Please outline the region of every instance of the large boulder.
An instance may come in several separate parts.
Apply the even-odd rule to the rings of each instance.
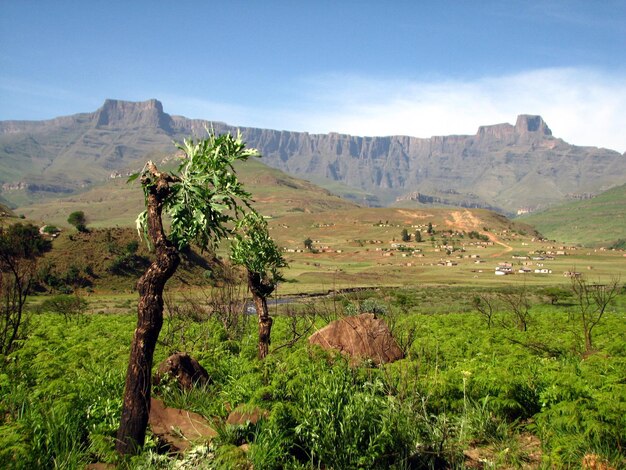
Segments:
[[[345,317],[332,322],[309,337],[309,344],[316,344],[325,349],[335,349],[347,354],[354,358],[370,360],[377,364],[393,362],[404,357],[403,353],[383,320],[379,319],[372,313],[367,313],[356,316]]]
[[[207,371],[200,365],[198,361],[187,354],[178,352],[172,355],[162,362],[158,367],[154,382],[158,384],[165,376],[169,375],[177,381],[181,388],[188,390],[197,385],[204,385],[210,382],[210,378]]]
[[[166,407],[162,401],[151,397],[151,404],[149,418],[149,424],[153,432],[158,438],[161,443],[166,445],[170,452],[184,451],[195,444],[203,443],[207,442],[217,435],[217,432],[211,427],[206,419],[197,413],[179,409]]]

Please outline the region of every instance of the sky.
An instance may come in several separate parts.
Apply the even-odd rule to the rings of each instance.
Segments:
[[[0,0],[0,120],[38,120],[97,110],[106,98],[141,101],[153,98],[160,100],[168,113],[244,126],[319,133],[336,132],[358,135],[409,135],[419,137],[455,134],[474,134],[479,126],[515,121],[518,114],[540,114],[556,136],[576,145],[591,145],[626,152],[626,0],[515,0],[499,1],[371,0],[158,1],[134,1]]]

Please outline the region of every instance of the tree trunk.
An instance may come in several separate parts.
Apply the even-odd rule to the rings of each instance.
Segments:
[[[590,353],[593,349],[592,338],[591,332],[591,328],[584,327],[584,331],[585,347],[585,351],[586,353]]]
[[[258,316],[259,333],[258,355],[260,360],[264,359],[268,355],[270,342],[271,330],[273,322],[273,319],[269,316],[268,311],[266,298],[253,294]]]
[[[267,304],[267,298],[274,290],[273,286],[263,283],[261,277],[258,273],[248,272],[248,284],[253,296],[258,318],[259,330],[258,357],[262,360],[268,355],[271,335],[271,331],[273,320],[269,315]]]
[[[150,181],[148,176],[142,179],[142,183],[149,188],[147,200],[148,226],[148,235],[155,248],[156,258],[138,282],[137,287],[140,297],[138,305],[138,320],[131,346],[130,358],[127,372],[121,420],[117,435],[116,450],[123,455],[137,453],[144,443],[150,408],[151,380],[154,349],[163,323],[163,292],[166,281],[175,273],[180,261],[178,250],[166,237],[163,229],[161,215],[163,202],[169,191],[167,175],[158,173],[153,165],[149,164],[148,168],[155,180]]]

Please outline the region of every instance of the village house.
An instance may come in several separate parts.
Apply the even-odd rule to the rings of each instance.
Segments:
[[[498,265],[495,269],[495,274],[498,275],[502,275],[513,274],[513,268],[511,263],[502,262],[498,264]]]

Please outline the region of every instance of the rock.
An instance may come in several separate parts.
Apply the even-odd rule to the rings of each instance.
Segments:
[[[233,425],[244,425],[248,423],[256,424],[260,419],[264,419],[268,417],[269,413],[265,410],[256,407],[251,409],[239,406],[230,413],[226,421],[226,424]]]
[[[585,470],[616,470],[615,467],[610,466],[608,462],[600,456],[596,454],[585,454],[582,460],[581,464],[581,468]]]
[[[206,419],[197,413],[179,409],[166,407],[162,401],[151,397],[151,406],[149,418],[149,424],[154,434],[158,437],[160,441],[167,445],[172,452],[183,451],[196,443],[205,442],[216,436],[217,432],[211,427]]]
[[[177,380],[178,384],[187,391],[196,385],[205,385],[211,381],[207,371],[193,358],[186,353],[175,353],[162,362],[158,367],[157,372],[154,379],[154,383],[157,384],[162,380],[165,375],[169,375]]]
[[[336,349],[355,358],[369,359],[377,364],[393,362],[404,357],[403,353],[383,320],[376,318],[374,314],[367,313],[356,316],[346,317],[335,321],[313,334],[309,339],[309,343],[319,345],[325,349]]]
[[[519,115],[516,122],[515,129],[519,134],[524,134],[534,132],[538,133],[545,136],[553,136],[551,131],[541,116],[535,115]]]

